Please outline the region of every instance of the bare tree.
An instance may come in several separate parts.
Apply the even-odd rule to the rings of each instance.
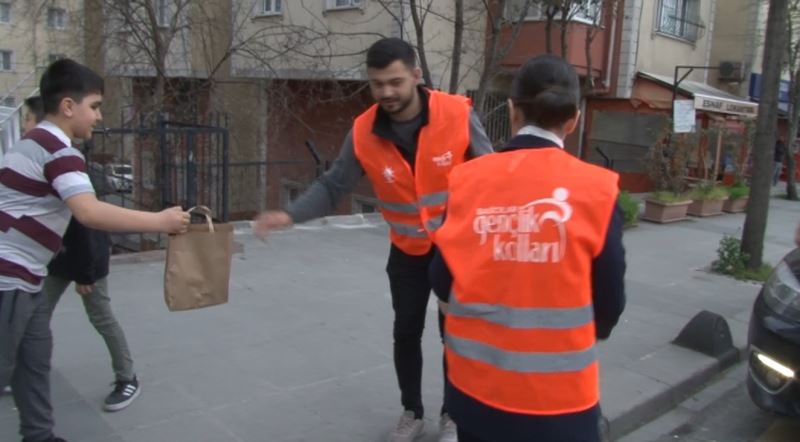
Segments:
[[[788,0],[770,0],[762,68],[762,96],[759,106],[755,143],[753,172],[752,176],[750,198],[748,203],[742,238],[742,251],[749,256],[748,267],[753,270],[761,267],[763,256],[763,244],[766,227],[770,196],[771,174],[773,161],[772,156],[777,130],[777,109],[780,77],[783,57],[786,51],[786,23],[788,12]]]

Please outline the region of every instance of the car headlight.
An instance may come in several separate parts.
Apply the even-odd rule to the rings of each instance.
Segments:
[[[780,315],[784,316],[793,320],[800,321],[800,283],[795,273],[785,260],[779,263],[770,277],[764,285],[763,296],[765,302],[769,308]]]

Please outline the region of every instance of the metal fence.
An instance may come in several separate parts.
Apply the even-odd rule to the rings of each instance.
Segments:
[[[158,117],[153,124],[144,124],[144,119],[135,127],[109,128],[95,131],[92,142],[87,149],[87,161],[99,198],[120,206],[141,210],[156,211],[167,207],[179,205],[186,208],[201,204],[211,208],[217,220],[228,221],[230,213],[230,159],[229,136],[227,128],[219,126],[169,121]],[[164,241],[160,235],[137,234],[133,235],[114,235],[115,245],[121,250],[141,250],[160,247]]]

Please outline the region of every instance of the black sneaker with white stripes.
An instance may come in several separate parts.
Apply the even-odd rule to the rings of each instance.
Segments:
[[[135,376],[134,379],[130,381],[116,381],[114,390],[105,398],[103,409],[110,412],[122,410],[128,406],[140,393],[140,388],[138,380]]]

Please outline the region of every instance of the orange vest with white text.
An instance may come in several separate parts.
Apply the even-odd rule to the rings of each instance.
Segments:
[[[445,346],[449,382],[464,393],[489,406],[503,411],[535,415],[554,415],[584,411],[599,402],[599,379],[591,283],[592,262],[602,251],[611,217],[618,195],[618,176],[614,173],[579,160],[557,147],[510,151],[481,157],[455,168],[450,176],[450,191],[446,220],[436,234],[436,242],[454,277],[445,324]]]
[[[378,109],[377,103],[355,119],[352,132],[355,155],[370,179],[379,202],[381,212],[390,228],[390,236],[392,243],[409,255],[424,255],[431,249],[432,243],[429,235],[440,227],[447,197],[448,176],[453,167],[464,162],[470,142],[469,131],[470,105],[469,98],[428,90],[428,123],[420,129],[417,140],[417,148],[414,171],[393,143],[374,134],[373,129]]]

